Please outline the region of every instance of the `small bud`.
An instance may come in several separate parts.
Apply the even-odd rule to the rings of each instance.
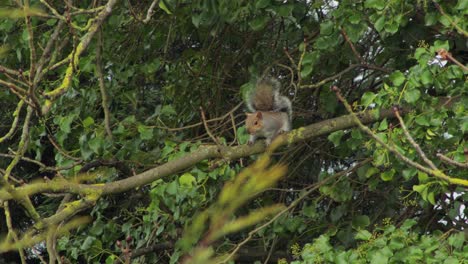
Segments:
[[[117,247],[121,248],[122,245],[120,240],[117,240],[116,243]]]
[[[126,242],[129,243],[132,241],[132,238],[129,234],[126,239]]]

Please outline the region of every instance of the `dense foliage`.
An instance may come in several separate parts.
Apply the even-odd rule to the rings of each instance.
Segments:
[[[353,0],[336,1],[220,0],[90,1],[0,0],[0,137],[1,263],[232,263],[236,262],[321,263],[460,263],[467,261],[468,247],[465,237],[467,225],[468,148],[467,1]],[[242,100],[260,76],[276,76],[283,85],[282,93],[292,98],[294,109],[293,126],[296,130],[281,136],[266,153],[263,141],[247,147]]]

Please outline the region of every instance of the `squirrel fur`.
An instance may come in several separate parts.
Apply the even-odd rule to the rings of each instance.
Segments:
[[[278,80],[271,78],[265,78],[258,81],[254,90],[247,95],[246,102],[247,108],[253,113],[247,113],[246,124],[247,131],[251,135],[247,144],[253,144],[257,137],[265,137],[267,146],[277,135],[291,130],[292,114],[292,103],[287,97],[279,94],[281,86]]]

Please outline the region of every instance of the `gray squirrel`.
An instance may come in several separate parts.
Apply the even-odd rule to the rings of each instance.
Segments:
[[[247,94],[246,101],[247,108],[252,113],[246,113],[246,126],[247,130],[250,135],[248,143],[249,145],[253,144],[258,137],[262,137],[266,138],[266,146],[270,145],[273,139],[280,134],[291,130],[292,116],[292,103],[287,97],[279,94],[281,85],[277,79],[268,77],[261,79],[257,82],[254,90]]]

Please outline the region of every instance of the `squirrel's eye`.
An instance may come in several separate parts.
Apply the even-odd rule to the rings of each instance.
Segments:
[[[258,121],[256,121],[255,120],[254,125],[258,125]]]

